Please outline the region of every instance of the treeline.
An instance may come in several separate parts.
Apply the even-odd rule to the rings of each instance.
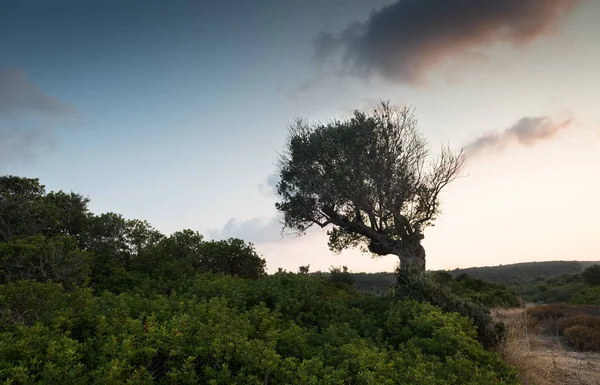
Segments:
[[[503,325],[493,321],[484,303],[458,295],[458,289],[448,282],[457,280],[432,273],[408,275],[399,270],[392,292],[378,296],[362,293],[351,286],[352,276],[347,269],[334,269],[325,277],[309,276],[307,267],[298,273],[280,272],[266,276],[265,262],[248,243],[238,239],[208,241],[195,231],[183,230],[166,237],[143,220],[129,220],[116,213],[94,214],[88,211],[88,199],[75,193],[47,192],[37,179],[3,176],[0,181],[0,382],[8,384],[273,384],[518,384],[517,372],[504,364],[493,350],[503,339]]]
[[[3,175],[0,179],[0,284],[25,279],[59,283],[67,288],[87,284],[99,291],[106,290],[117,292],[144,285],[144,281],[159,282],[169,282],[207,272],[231,274],[244,278],[257,278],[265,274],[266,261],[256,253],[252,245],[238,239],[218,241],[206,241],[197,231],[183,230],[166,237],[144,220],[128,219],[116,213],[93,214],[88,210],[89,199],[73,192],[47,192],[37,179]]]

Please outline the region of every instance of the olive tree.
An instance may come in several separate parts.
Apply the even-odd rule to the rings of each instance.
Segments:
[[[351,119],[331,121],[325,124],[310,124],[300,118],[290,126],[288,140],[279,160],[280,180],[276,187],[280,200],[275,206],[283,216],[284,227],[302,236],[313,225],[328,229],[330,249],[337,252],[349,247],[359,247],[375,255],[397,254],[402,269],[413,268],[421,271],[425,270],[425,250],[421,244],[424,229],[433,223],[440,212],[440,193],[451,182],[457,178],[465,159],[462,151],[455,152],[444,146],[437,157],[432,158],[426,139],[419,132],[418,123],[412,108],[399,108],[383,102],[369,113],[355,111]]]

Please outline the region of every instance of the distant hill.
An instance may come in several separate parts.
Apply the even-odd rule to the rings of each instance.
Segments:
[[[566,275],[579,274],[588,266],[596,264],[600,264],[600,261],[548,261],[546,262],[531,262],[487,267],[475,267],[451,270],[449,273],[455,276],[465,273],[473,277],[488,281],[497,282],[506,284],[527,283],[532,282],[538,279],[544,279],[557,278]]]
[[[558,278],[564,275],[572,275],[581,273],[586,267],[596,264],[600,264],[600,261],[548,261],[546,262],[529,262],[487,267],[474,267],[462,269],[449,270],[448,272],[455,277],[461,274],[465,273],[473,277],[488,281],[501,283],[509,285],[514,284],[524,284],[533,282],[537,280],[544,279]],[[390,272],[381,272],[379,273],[353,273],[352,275],[355,281],[354,286],[361,291],[379,295],[387,293],[396,282],[395,274]]]

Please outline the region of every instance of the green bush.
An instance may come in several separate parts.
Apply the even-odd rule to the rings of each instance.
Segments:
[[[404,272],[400,268],[397,272],[398,285],[397,283],[396,296],[401,299],[411,299],[428,302],[440,308],[446,312],[455,312],[471,320],[475,326],[478,334],[478,339],[482,345],[488,348],[492,348],[497,346],[504,340],[506,332],[503,324],[499,322],[494,322],[487,307],[452,293],[448,286],[440,283],[436,280],[433,274],[428,272],[424,273]]]
[[[600,286],[600,265],[593,265],[588,267],[582,272],[582,276],[583,278],[589,285]]]
[[[600,286],[595,286],[593,287],[588,287],[583,289],[578,292],[571,298],[570,303],[582,305],[600,305]]]
[[[80,250],[75,239],[69,236],[60,236],[49,238],[42,235],[38,235],[6,242],[0,242],[0,283],[22,280],[35,280],[39,282],[53,282],[60,283],[67,287],[71,287],[83,284],[89,279],[91,268],[91,254]]]
[[[165,295],[143,291],[117,294],[106,292],[94,295],[87,288],[67,291],[55,283],[21,282],[0,286],[0,308],[2,312],[0,340],[0,382],[92,384],[128,383],[185,384],[207,383],[220,384],[369,384],[412,384],[416,383],[463,384],[518,383],[515,371],[502,363],[496,354],[483,349],[476,339],[476,331],[467,319],[456,314],[446,313],[435,306],[414,301],[362,295],[349,286],[292,274],[285,274],[248,280],[222,275],[205,274],[178,284],[176,293]],[[21,314],[29,309],[35,309],[38,314],[25,320],[12,314]]]

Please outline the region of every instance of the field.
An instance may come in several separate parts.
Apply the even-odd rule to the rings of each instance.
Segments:
[[[506,344],[500,349],[501,355],[507,363],[518,367],[521,383],[525,385],[541,384],[558,385],[595,385],[600,384],[600,353],[578,351],[571,346],[566,338],[558,334],[551,333],[531,317],[530,312],[535,312],[543,307],[528,306],[524,308],[508,309],[496,309],[493,313],[496,319],[505,323],[508,333]]]

